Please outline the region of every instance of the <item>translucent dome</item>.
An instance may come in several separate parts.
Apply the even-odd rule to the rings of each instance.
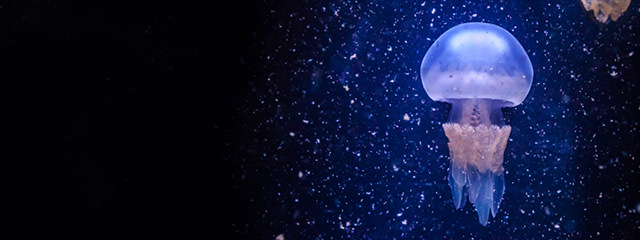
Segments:
[[[430,98],[436,101],[442,101],[449,102],[455,99],[489,99],[505,101],[503,106],[517,106],[526,98],[532,83],[533,71],[531,63],[524,49],[515,38],[506,30],[494,24],[482,23],[464,23],[451,28],[439,37],[427,52],[422,61],[421,68],[421,77],[423,85]]]

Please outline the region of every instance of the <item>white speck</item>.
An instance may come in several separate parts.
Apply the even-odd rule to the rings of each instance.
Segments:
[[[304,175],[302,171],[299,171],[298,173],[298,177],[301,178],[303,178]]]
[[[473,16],[471,17],[477,17],[477,14],[475,13],[471,15]]]
[[[276,236],[275,240],[284,240],[285,238],[284,239],[284,234],[280,234]]]
[[[401,217],[403,214],[404,213],[397,213],[397,217]]]
[[[554,227],[555,229],[559,229],[561,227],[557,224],[555,224]]]
[[[618,72],[614,71],[613,71],[609,74],[613,77],[616,77],[618,74]]]
[[[420,5],[423,7],[425,6],[426,2],[424,2]]]
[[[351,60],[357,57],[357,55],[355,52],[354,54],[350,56],[349,60]]]
[[[386,49],[389,51],[392,51],[393,50],[392,46],[390,46]]]
[[[302,121],[303,123],[308,124],[309,122],[309,120],[303,119]]]
[[[294,132],[290,132],[289,134],[292,138],[293,137],[296,135]]]
[[[407,225],[407,220],[405,219],[406,220],[402,220],[402,225]]]
[[[431,14],[433,14],[437,11],[436,10],[434,7],[431,12]]]
[[[629,53],[628,56],[630,57],[634,55],[634,52],[633,51]]]
[[[394,164],[395,165],[392,165],[394,173],[395,172],[399,171],[399,168]]]
[[[349,91],[349,87],[346,85],[345,85],[342,87],[346,90],[344,91]]]
[[[406,112],[404,116],[403,115],[403,120],[408,121],[410,120],[410,118],[408,114]]]

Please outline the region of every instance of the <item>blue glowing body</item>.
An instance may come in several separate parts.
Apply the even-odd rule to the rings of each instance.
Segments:
[[[452,106],[448,123],[443,125],[446,134],[450,141],[448,145],[450,152],[451,166],[449,174],[449,183],[456,208],[462,208],[467,200],[473,203],[478,213],[480,223],[486,226],[490,215],[496,216],[504,191],[504,178],[503,157],[507,141],[511,130],[511,126],[503,126],[501,107],[509,107],[521,104],[527,95],[532,84],[533,74],[532,65],[525,51],[518,41],[506,30],[496,25],[484,23],[465,23],[453,27],[440,36],[428,50],[421,64],[421,75],[422,83],[429,97],[436,101],[450,102]]]
[[[428,50],[422,61],[421,68],[421,76],[423,85],[427,93],[433,100],[450,102],[448,99],[491,99],[507,101],[505,106],[515,106],[520,104],[527,95],[531,86],[533,77],[533,70],[530,60],[522,46],[508,31],[496,25],[485,23],[465,23],[453,27],[440,36]]]

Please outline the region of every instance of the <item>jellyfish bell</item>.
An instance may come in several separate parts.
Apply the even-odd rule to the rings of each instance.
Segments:
[[[511,127],[504,124],[501,108],[517,106],[523,102],[532,84],[533,70],[530,60],[522,46],[508,31],[496,25],[485,23],[465,23],[453,27],[440,36],[429,49],[423,59],[420,72],[423,86],[432,100],[452,103],[449,121],[443,125],[450,152],[451,166],[448,178],[456,208],[463,207],[467,199],[474,205],[478,213],[480,223],[486,226],[490,214],[496,216],[504,191],[504,178],[503,157]]]
[[[528,92],[532,83],[533,70],[527,54],[515,38],[506,30],[496,25],[485,23],[465,23],[453,27],[440,36],[429,49],[423,59],[421,67],[421,76],[423,85],[429,97],[436,101],[444,101],[448,103],[448,99],[492,99],[505,101],[506,106],[515,106],[521,104]]]

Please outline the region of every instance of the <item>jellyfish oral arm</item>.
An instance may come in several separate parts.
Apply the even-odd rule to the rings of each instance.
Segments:
[[[495,218],[504,192],[504,178],[503,157],[509,135],[511,130],[511,126],[481,125],[461,125],[457,123],[447,123],[442,125],[449,141],[448,145],[450,150],[451,166],[449,174],[449,182],[452,192],[454,203],[457,209],[463,207],[467,197],[477,210],[480,224],[486,227],[490,212]]]
[[[495,218],[504,192],[504,178],[503,157],[510,131],[510,126],[505,126],[502,117],[501,107],[510,104],[502,100],[486,99],[450,99],[452,106],[450,113],[449,123],[443,124],[445,134],[449,140],[448,146],[450,151],[451,167],[449,174],[449,182],[452,192],[454,203],[457,209],[463,207],[467,199],[474,205],[478,213],[480,223],[485,227],[490,213]]]
[[[610,17],[612,21],[617,21],[620,16],[628,9],[631,0],[581,0],[583,6],[586,11],[593,11],[594,15],[598,22],[605,23]]]

